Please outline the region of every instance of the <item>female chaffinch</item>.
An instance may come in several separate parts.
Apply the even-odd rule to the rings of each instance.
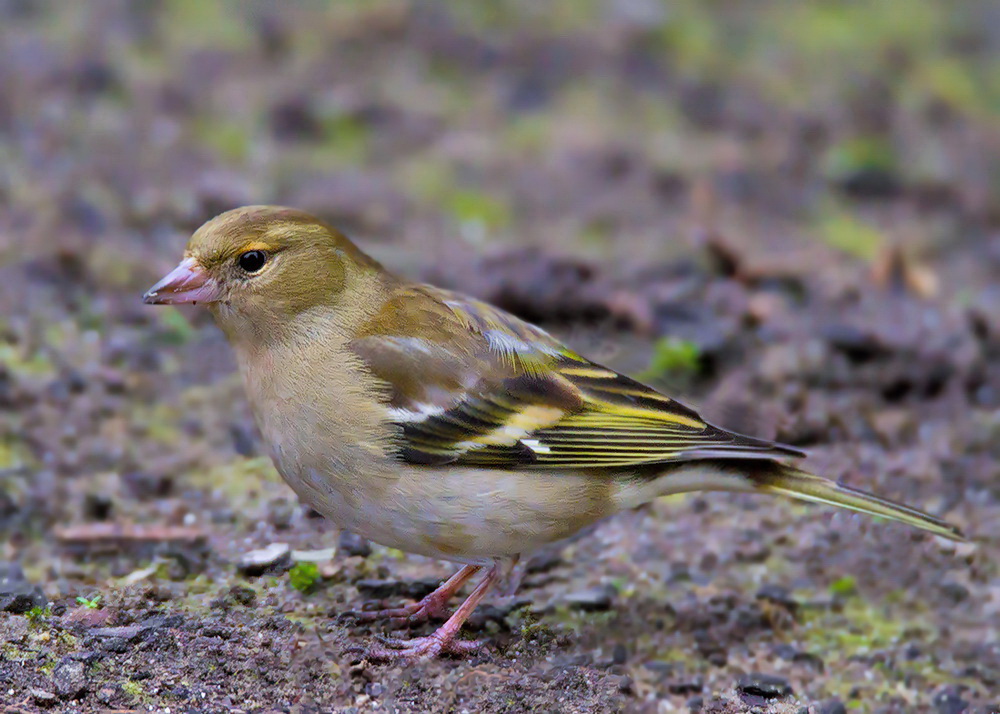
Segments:
[[[388,272],[336,230],[304,212],[284,207],[254,206],[231,210],[205,223],[190,239],[182,262],[143,296],[149,304],[205,303],[234,348],[255,418],[278,471],[303,501],[339,525],[386,546],[460,563],[463,567],[431,595],[409,606],[362,615],[420,621],[443,612],[450,597],[480,569],[487,573],[462,605],[432,635],[373,646],[368,653],[378,659],[470,652],[479,644],[455,638],[462,624],[498,578],[505,563],[609,515],[668,494],[699,490],[725,490],[779,494],[893,519],[950,539],[963,539],[959,529],[935,517],[803,471],[786,461],[804,454],[791,447],[726,431],[705,422],[691,409],[634,380],[585,359],[540,329],[488,304],[443,289],[411,283]]]

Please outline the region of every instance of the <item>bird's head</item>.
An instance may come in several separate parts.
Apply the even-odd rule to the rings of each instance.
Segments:
[[[264,338],[290,325],[303,313],[320,310],[333,314],[352,312],[353,304],[367,291],[357,289],[382,273],[379,264],[363,253],[339,232],[311,215],[295,209],[270,206],[249,206],[225,212],[202,225],[190,238],[181,263],[143,295],[146,304],[207,304],[228,336],[235,340],[252,335],[256,339]]]

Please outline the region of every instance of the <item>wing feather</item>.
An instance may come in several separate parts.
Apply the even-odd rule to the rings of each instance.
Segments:
[[[387,419],[397,424],[400,435],[400,457],[418,464],[463,464],[498,467],[561,468],[626,467],[702,458],[772,458],[804,455],[790,447],[729,432],[706,423],[695,411],[637,381],[580,357],[542,330],[489,305],[436,288],[419,286],[402,288],[354,342],[355,351],[388,386]]]

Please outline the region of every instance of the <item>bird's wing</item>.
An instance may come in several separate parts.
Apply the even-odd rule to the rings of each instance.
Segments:
[[[451,463],[503,467],[550,467],[571,468],[622,467],[710,457],[800,457],[802,452],[770,442],[738,435],[707,424],[694,411],[640,383],[580,357],[544,331],[485,303],[427,286],[410,286],[399,290],[352,344],[356,353],[388,387],[387,410],[402,433],[401,457],[412,463],[435,464]]]

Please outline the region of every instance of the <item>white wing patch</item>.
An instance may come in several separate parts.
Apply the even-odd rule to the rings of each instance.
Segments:
[[[560,408],[535,405],[530,405],[510,416],[507,422],[485,434],[474,439],[458,442],[454,445],[461,450],[471,450],[491,446],[512,446],[520,442],[529,448],[533,448],[526,442],[531,441],[541,448],[548,449],[533,439],[525,439],[537,430],[550,426],[565,417],[566,411]]]
[[[446,411],[445,407],[427,403],[415,403],[412,408],[389,407],[387,411],[390,420],[397,423],[421,423],[431,417],[440,415]]]
[[[547,355],[554,356],[559,354],[558,350],[542,342],[529,343],[501,330],[488,330],[484,335],[493,350],[502,354],[528,354],[540,352]]]
[[[537,439],[531,439],[525,438],[520,440],[523,445],[536,454],[546,454],[551,452],[550,448]]]

